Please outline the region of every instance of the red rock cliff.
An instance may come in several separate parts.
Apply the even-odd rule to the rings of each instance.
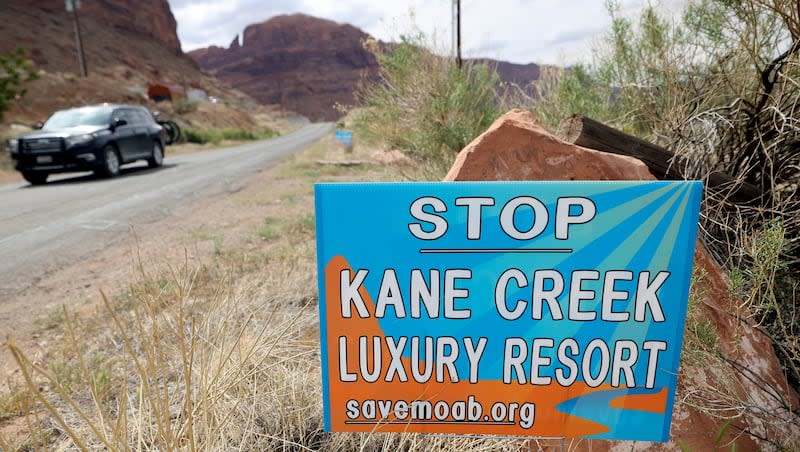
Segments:
[[[182,54],[181,46],[177,33],[177,24],[167,0],[94,0],[82,2],[81,13],[119,29],[151,36],[177,54]],[[58,4],[63,7],[63,1]]]
[[[167,0],[83,0],[79,10],[85,45],[92,45],[93,40],[102,39],[106,40],[105,45],[118,44],[114,41],[108,42],[105,36],[97,31],[98,27],[116,30],[146,40],[153,38],[174,54],[182,54],[180,42],[177,33],[177,25]],[[11,0],[0,2],[0,16],[3,20],[3,25],[0,29],[0,50],[18,44],[28,47],[37,47],[30,44],[38,44],[43,47],[46,41],[61,41],[66,45],[73,43],[71,16],[65,11],[65,2],[56,0]],[[65,33],[61,33],[62,24],[66,26]],[[117,48],[120,53],[125,47]]]
[[[355,103],[353,92],[363,77],[371,78],[377,76],[378,66],[373,56],[363,48],[362,42],[370,36],[356,27],[300,14],[274,17],[260,24],[248,26],[244,32],[241,46],[237,37],[227,49],[216,46],[194,50],[188,54],[207,71],[265,104],[280,104],[286,109],[301,113],[312,119],[333,120],[341,114],[332,107],[337,103],[350,106]],[[539,77],[539,66],[535,64],[519,65],[501,61],[482,59],[477,62],[487,63],[496,70],[502,79],[523,86]]]
[[[355,27],[301,14],[274,17],[262,23],[249,26],[245,29],[241,45],[236,38],[228,49],[213,46],[188,53],[206,70],[265,104],[280,104],[286,109],[296,111],[314,119],[330,120],[339,116],[333,106],[337,103],[348,105],[353,103],[353,90],[364,75],[374,74],[378,66],[373,56],[362,47],[362,41],[369,36]]]

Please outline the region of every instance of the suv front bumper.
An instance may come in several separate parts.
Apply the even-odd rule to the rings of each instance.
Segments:
[[[86,147],[78,147],[65,150],[60,150],[33,152],[22,152],[12,153],[11,156],[14,161],[15,169],[19,171],[30,171],[54,173],[87,170],[92,170],[102,165],[102,161],[99,152],[88,146]]]

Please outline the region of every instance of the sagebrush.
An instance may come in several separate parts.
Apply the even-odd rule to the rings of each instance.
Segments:
[[[375,56],[379,65],[379,81],[363,85],[357,94],[361,109],[356,121],[358,129],[369,139],[384,143],[390,148],[399,149],[428,168],[421,176],[439,180],[452,163],[457,153],[504,112],[504,98],[499,77],[488,65],[465,61],[460,69],[454,60],[434,53],[424,34],[418,33],[401,37],[400,42],[387,49],[372,40],[364,44]]]
[[[707,187],[702,209],[701,234],[705,246],[731,274],[731,292],[742,300],[742,308],[730,314],[760,329],[772,339],[790,384],[800,389],[800,349],[798,343],[800,304],[798,271],[800,267],[800,117],[800,8],[796,2],[761,0],[734,2],[723,0],[698,0],[688,2],[682,15],[674,18],[651,5],[642,8],[637,20],[623,14],[619,3],[607,2],[613,25],[588,63],[548,73],[537,85],[542,99],[529,101],[535,114],[554,130],[566,115],[580,113],[670,149],[686,163],[677,168],[686,179],[707,179],[713,171],[733,175],[735,182],[727,186]],[[698,344],[714,355],[713,334],[699,317],[691,326],[692,346]],[[742,182],[759,188],[761,195],[747,202],[733,202],[730,197]],[[759,411],[758,407],[742,405],[738,409]],[[785,401],[786,410],[791,411],[791,402]]]

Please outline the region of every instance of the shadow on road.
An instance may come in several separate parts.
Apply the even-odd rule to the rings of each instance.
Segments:
[[[94,173],[78,173],[74,176],[66,177],[61,176],[57,179],[50,181],[43,185],[33,185],[29,184],[18,187],[21,189],[33,189],[50,186],[78,184],[85,183],[98,183],[113,180],[103,176],[98,175]],[[134,166],[121,168],[119,177],[143,176],[164,169],[176,167],[180,164],[174,163],[165,164],[158,168],[150,168],[146,166]]]

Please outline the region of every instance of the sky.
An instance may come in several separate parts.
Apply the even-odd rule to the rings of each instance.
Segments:
[[[236,35],[241,34],[247,25],[261,22],[280,14],[302,13],[356,26],[380,40],[393,41],[401,34],[413,30],[414,26],[434,38],[437,49],[442,53],[450,52],[452,40],[452,0],[168,0],[178,24],[178,33],[184,52],[211,45],[227,47]],[[589,59],[593,43],[600,39],[611,23],[603,0],[461,0],[462,56],[467,57],[488,57],[522,64],[529,63],[568,65]],[[644,5],[645,0],[618,0],[626,14],[634,15]],[[681,0],[662,0],[661,5],[674,12]]]

